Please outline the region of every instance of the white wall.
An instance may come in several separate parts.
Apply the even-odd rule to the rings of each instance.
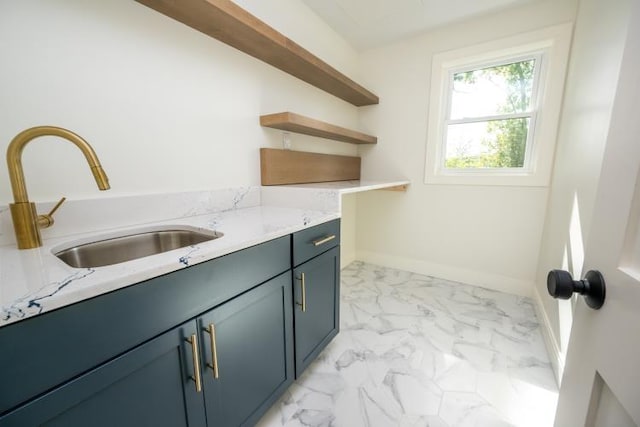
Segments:
[[[112,190],[99,194],[79,150],[65,142],[35,141],[26,148],[23,159],[30,198],[40,202],[56,200],[62,195],[75,199],[120,195],[219,188],[244,185],[259,185],[259,146],[281,147],[282,132],[259,127],[258,115],[289,110],[348,127],[357,127],[357,108],[343,101],[131,0],[22,0],[0,2],[0,152],[4,154],[11,139],[24,128],[44,124],[63,126],[78,133],[92,144],[110,178]],[[304,5],[296,0],[241,0],[240,4],[337,68],[357,79],[359,62],[356,52]],[[352,145],[292,134],[293,148],[353,155],[358,150]],[[6,168],[3,161],[0,170],[0,206],[12,200]]]
[[[359,148],[363,158],[363,175],[368,178],[386,175],[392,179],[403,175],[413,183],[406,194],[377,193],[360,195],[358,201],[357,258],[364,260],[529,296],[535,279],[540,240],[546,209],[548,188],[485,186],[424,185],[424,163],[432,56],[437,53],[574,20],[577,0],[536,2],[440,29],[406,41],[362,53],[364,83],[381,97],[381,105],[362,109],[361,124],[379,137],[379,144],[372,148]]]
[[[546,285],[546,277],[549,270],[560,268],[570,271],[576,279],[583,277],[584,244],[587,240],[591,224],[594,202],[618,78],[632,0],[619,0],[614,3],[603,0],[581,0],[577,18],[565,92],[565,98],[558,138],[558,145],[537,274],[536,294],[547,329],[548,346],[551,351],[556,374],[561,377],[571,327],[572,313],[572,301],[555,300],[548,296]]]

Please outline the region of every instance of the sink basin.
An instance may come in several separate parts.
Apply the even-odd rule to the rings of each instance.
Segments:
[[[106,266],[133,260],[216,239],[222,237],[222,233],[205,231],[183,227],[165,227],[158,229],[148,229],[123,235],[111,236],[100,240],[74,244],[73,246],[62,249],[54,250],[54,255],[70,266],[78,268],[88,268]]]

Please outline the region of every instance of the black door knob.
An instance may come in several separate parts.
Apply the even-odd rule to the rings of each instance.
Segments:
[[[583,295],[588,306],[597,310],[604,304],[606,293],[605,281],[602,275],[599,271],[593,270],[588,271],[583,280],[575,281],[569,272],[562,270],[551,270],[548,275],[547,280],[547,288],[550,295],[555,298],[568,299],[576,292]]]

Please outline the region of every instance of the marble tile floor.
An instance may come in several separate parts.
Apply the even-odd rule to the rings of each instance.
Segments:
[[[376,426],[484,427],[521,426],[552,427],[557,398],[557,387],[543,342],[533,303],[530,299],[431,277],[355,261],[341,271],[341,331],[318,358],[259,422],[258,427],[295,426],[338,426],[343,427]]]

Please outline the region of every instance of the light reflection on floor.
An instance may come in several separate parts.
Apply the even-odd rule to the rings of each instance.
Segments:
[[[342,270],[341,289],[341,332],[319,357],[261,420],[258,427],[293,426],[422,426],[441,427],[476,426],[480,427],[521,426],[544,427],[552,425],[557,398],[557,388],[536,317],[532,300],[499,292],[360,262],[355,262]]]

